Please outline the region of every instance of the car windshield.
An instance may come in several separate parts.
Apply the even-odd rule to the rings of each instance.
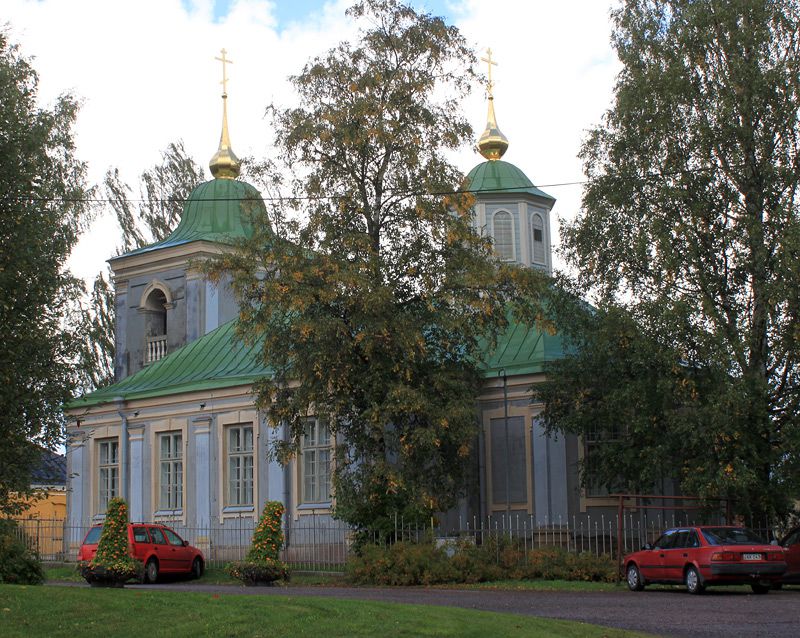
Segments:
[[[88,533],[84,541],[84,544],[89,545],[98,543],[102,531],[102,527],[92,527]]]
[[[740,528],[720,527],[718,528],[702,528],[702,532],[709,544],[714,545],[738,545],[765,544],[765,541],[752,531],[746,528]]]

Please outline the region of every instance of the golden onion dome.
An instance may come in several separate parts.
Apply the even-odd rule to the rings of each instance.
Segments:
[[[488,160],[495,161],[500,159],[507,150],[509,143],[507,138],[499,129],[495,116],[493,90],[494,84],[492,77],[492,66],[496,66],[497,62],[492,59],[492,53],[491,49],[487,49],[487,56],[480,59],[488,64],[488,80],[487,84],[488,102],[488,111],[486,128],[478,140],[478,151]]]
[[[489,160],[499,160],[504,154],[509,146],[509,142],[505,135],[501,132],[497,124],[494,110],[493,97],[490,95],[488,99],[488,115],[486,128],[480,137],[478,143],[478,149],[482,156]]]
[[[222,57],[216,59],[222,62],[223,68],[223,79],[221,83],[223,86],[222,98],[223,102],[223,111],[222,130],[218,149],[210,161],[209,166],[213,177],[219,179],[234,179],[239,175],[241,167],[240,161],[232,150],[229,135],[227,117],[227,84],[226,65],[233,62],[226,58],[226,49],[221,49]]]

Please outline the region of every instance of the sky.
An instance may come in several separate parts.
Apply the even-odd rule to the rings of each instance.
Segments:
[[[42,106],[50,106],[59,94],[70,91],[82,104],[75,130],[78,156],[88,164],[89,182],[99,184],[109,167],[119,168],[122,178],[136,190],[140,173],[160,161],[160,155],[170,142],[182,139],[189,154],[206,168],[219,143],[221,116],[221,65],[215,59],[224,47],[233,64],[228,67],[228,112],[232,147],[238,156],[273,157],[272,132],[264,113],[268,103],[291,107],[294,97],[287,76],[299,73],[306,62],[356,33],[356,27],[345,14],[350,0],[4,0],[0,24],[6,21],[11,41],[19,44],[40,75],[39,95]],[[614,80],[620,66],[610,44],[610,0],[410,0],[413,7],[439,15],[458,27],[480,57],[490,47],[498,64],[493,70],[495,105],[499,127],[511,142],[504,159],[518,166],[538,186],[558,199],[552,213],[557,245],[560,221],[573,219],[579,210],[583,175],[578,153],[588,130],[598,124],[611,103]],[[111,214],[99,215],[78,245],[69,264],[74,273],[91,281],[119,245],[119,232]],[[462,107],[478,136],[486,123],[486,95],[478,85]],[[482,159],[472,148],[466,148],[452,158],[465,174]],[[475,69],[485,74],[485,63]],[[556,266],[562,263],[556,252]]]

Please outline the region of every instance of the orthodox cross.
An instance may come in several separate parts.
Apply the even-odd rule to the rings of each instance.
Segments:
[[[223,87],[223,96],[227,97],[227,82],[226,65],[234,62],[226,58],[226,49],[222,48],[221,53],[222,57],[215,57],[215,60],[222,62],[223,78],[221,83]]]
[[[493,95],[493,91],[494,83],[492,79],[492,66],[497,66],[497,62],[492,60],[492,52],[490,48],[486,49],[487,57],[483,57],[480,59],[488,64],[488,83],[487,87],[488,95],[491,98]]]

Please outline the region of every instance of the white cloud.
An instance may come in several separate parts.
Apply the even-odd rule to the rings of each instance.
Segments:
[[[59,93],[69,90],[84,100],[77,127],[78,154],[90,164],[90,179],[98,183],[109,166],[118,166],[126,180],[135,185],[139,173],[159,160],[159,152],[171,141],[182,138],[190,154],[205,163],[217,148],[221,113],[219,63],[213,59],[224,46],[234,63],[229,70],[229,117],[233,147],[238,155],[269,155],[271,134],[263,114],[268,102],[288,103],[292,96],[286,77],[299,71],[305,62],[353,33],[353,26],[343,13],[350,1],[329,2],[305,19],[278,31],[273,2],[266,0],[237,0],[225,18],[213,21],[211,0],[194,0],[188,12],[182,0],[142,0],[132,3],[103,0],[3,0],[4,17],[11,24],[11,40],[20,42],[24,55],[35,56],[43,103],[51,102]],[[480,50],[491,47],[497,60],[495,97],[499,125],[512,143],[505,158],[518,166],[537,184],[580,180],[582,175],[576,155],[586,128],[597,122],[609,103],[616,62],[609,45],[608,3],[598,0],[567,0],[556,2],[508,0],[451,2],[462,33]],[[76,273],[88,278],[98,271],[116,243],[113,221],[108,219],[97,222],[71,262]],[[570,219],[577,211],[581,190],[575,187],[544,188],[558,199],[556,214]],[[483,93],[479,88],[463,107],[479,134],[483,127],[486,109]],[[465,173],[481,158],[467,151],[458,157]]]

